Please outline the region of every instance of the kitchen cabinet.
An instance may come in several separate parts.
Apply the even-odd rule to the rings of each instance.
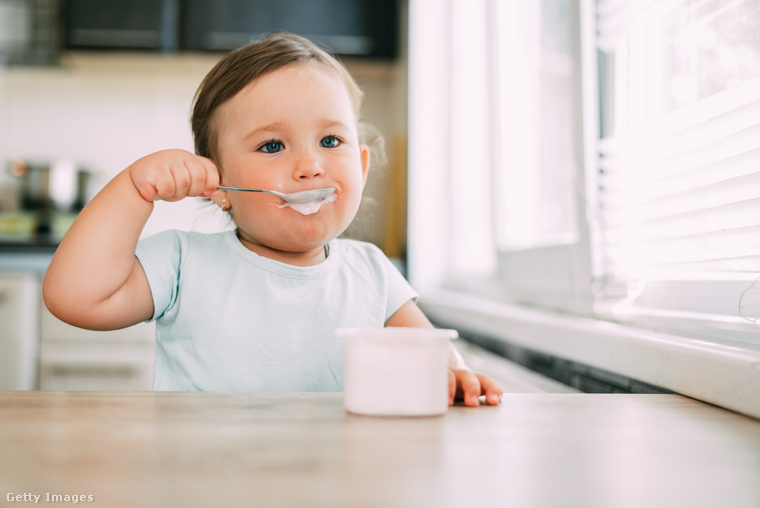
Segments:
[[[334,53],[345,56],[391,59],[397,55],[398,17],[398,0],[377,0],[370,2],[360,0],[115,0],[104,2],[97,0],[69,0],[65,7],[66,46],[71,49],[136,49],[174,51],[228,51],[243,45],[258,35],[283,31],[296,33],[328,47]]]
[[[65,6],[66,45],[70,48],[104,48],[176,51],[178,47],[179,35],[179,0],[112,0],[105,2],[98,0],[69,0]]]
[[[152,386],[155,351],[155,324],[143,323],[120,330],[108,331],[98,331],[84,330],[64,323],[51,314],[43,305],[40,312],[39,390],[126,390],[151,390]]]
[[[186,0],[183,29],[183,47],[187,49],[229,51],[247,43],[254,37],[262,34],[283,31],[296,33],[328,47],[335,53],[346,56],[392,58],[396,56],[396,43],[398,18],[396,0],[381,0],[370,2],[362,0],[281,0],[274,2],[266,0],[241,1],[237,0]]]
[[[108,390],[119,391],[152,389],[153,369],[155,350],[155,324],[143,323],[120,330],[100,332],[81,329],[64,323],[52,315],[45,306],[41,296],[41,280],[52,256],[52,252],[0,252],[0,390]]]
[[[27,390],[36,387],[37,365],[38,335],[37,309],[40,303],[37,277],[26,273],[0,273],[0,390]]]

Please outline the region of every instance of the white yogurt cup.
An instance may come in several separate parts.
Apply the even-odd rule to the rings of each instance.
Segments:
[[[349,413],[384,416],[430,416],[444,414],[448,408],[448,396],[449,340],[459,336],[455,330],[439,329],[386,327],[382,328],[346,328],[336,330],[336,335],[345,339],[344,406]]]

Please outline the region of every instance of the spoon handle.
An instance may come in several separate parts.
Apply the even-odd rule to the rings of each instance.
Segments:
[[[242,188],[232,187],[222,186],[218,186],[217,189],[220,190],[234,191],[253,192],[267,193],[271,193],[271,191],[264,190],[258,189]]]

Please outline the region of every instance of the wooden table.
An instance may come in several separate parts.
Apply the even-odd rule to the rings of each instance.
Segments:
[[[395,419],[354,416],[343,412],[341,394],[26,392],[0,392],[0,506],[28,506],[33,502],[12,496],[39,495],[39,505],[71,507],[71,495],[85,495],[79,506],[144,508],[149,507],[391,507],[580,507],[695,507],[760,508],[760,422],[676,395],[506,394],[500,407],[452,408],[444,417]],[[47,502],[54,494],[69,502]]]

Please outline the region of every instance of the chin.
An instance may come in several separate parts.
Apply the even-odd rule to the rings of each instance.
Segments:
[[[322,247],[331,240],[335,238],[338,234],[332,234],[320,226],[299,228],[286,236],[288,238],[281,238],[279,242],[273,242],[273,244],[279,244],[278,250],[293,252],[304,252]]]
[[[350,223],[350,221],[335,221],[334,217],[327,220],[318,213],[317,214],[306,216],[302,216],[302,220],[298,220],[296,224],[291,226],[296,238],[305,243],[321,246],[340,235],[344,231],[345,231]]]

